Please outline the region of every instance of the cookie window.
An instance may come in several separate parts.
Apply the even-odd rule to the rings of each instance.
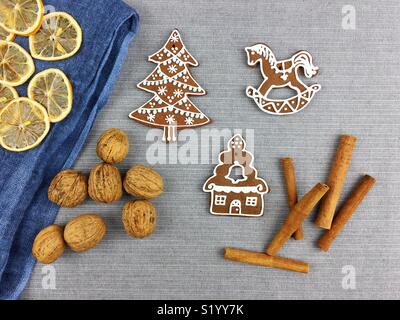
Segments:
[[[253,207],[257,206],[257,197],[247,197],[246,200],[246,206],[253,206]]]
[[[218,195],[217,195],[215,199],[215,205],[225,205],[226,203],[226,196]]]

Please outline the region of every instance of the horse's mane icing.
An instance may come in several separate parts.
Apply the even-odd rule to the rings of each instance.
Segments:
[[[257,44],[250,48],[253,50],[258,54],[263,56],[264,58],[268,59],[268,62],[272,65],[274,65],[276,62],[276,58],[274,54],[271,49],[267,46],[263,44]]]

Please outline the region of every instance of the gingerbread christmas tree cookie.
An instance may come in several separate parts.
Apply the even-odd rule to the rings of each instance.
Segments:
[[[174,30],[162,49],[149,57],[149,61],[156,63],[157,67],[153,71],[147,78],[138,84],[138,88],[153,93],[153,97],[141,107],[130,114],[130,118],[152,128],[159,128],[164,130],[163,139],[164,142],[175,142],[177,139],[177,131],[182,129],[198,127],[209,123],[210,119],[197,108],[188,97],[190,95],[205,95],[206,91],[195,81],[188,67],[189,66],[198,66],[198,63],[185,47],[180,34],[178,30]]]
[[[257,90],[249,85],[246,92],[248,97],[252,98],[260,109],[267,113],[275,115],[285,115],[297,113],[307,107],[315,95],[322,87],[318,84],[308,86],[299,78],[299,71],[302,70],[307,78],[311,78],[317,75],[319,70],[313,63],[313,59],[310,53],[303,50],[296,53],[290,58],[285,60],[277,60],[271,49],[266,44],[257,44],[245,49],[247,53],[248,65],[255,66],[260,62],[261,72],[264,80]],[[297,95],[286,99],[271,99],[268,95],[273,88],[282,88],[288,87],[297,91]]]
[[[259,216],[263,215],[264,209],[264,195],[270,191],[266,181],[259,177],[257,171],[253,165],[253,154],[246,150],[246,143],[241,135],[235,135],[228,143],[228,149],[220,154],[219,159],[219,164],[215,167],[213,176],[208,179],[203,187],[203,191],[211,193],[210,212],[214,215],[241,216]],[[239,175],[234,171],[239,168]]]

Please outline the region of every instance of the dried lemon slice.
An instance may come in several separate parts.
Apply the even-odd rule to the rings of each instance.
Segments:
[[[43,4],[41,0],[0,0],[0,24],[3,28],[9,32],[19,35],[24,36],[28,36],[33,34],[37,32],[40,27],[44,12],[44,8]]]
[[[28,96],[29,98],[38,102],[46,108],[51,122],[58,122],[64,119],[70,112],[72,107],[73,95],[71,83],[65,74],[61,70],[55,69],[48,69],[35,75],[29,84],[28,89]]]
[[[38,103],[28,98],[17,98],[8,104],[0,113],[0,145],[9,151],[20,152],[31,149],[37,146],[41,143],[48,133],[50,128],[50,122],[45,108]]]
[[[18,86],[26,82],[31,76],[35,72],[35,67],[33,61],[30,55],[26,52],[24,48],[15,43],[6,41],[0,40],[0,84],[3,84],[11,86]]]
[[[30,49],[32,56],[37,59],[48,61],[62,60],[72,56],[79,50],[82,42],[82,31],[79,25],[73,17],[64,12],[54,12],[44,16],[42,26],[35,35],[30,36],[29,41]]]
[[[0,25],[0,40],[11,41],[13,41],[15,38],[15,34],[11,33],[6,30]]]
[[[0,111],[10,102],[15,99],[18,98],[18,94],[16,90],[12,87],[1,84],[0,85]]]

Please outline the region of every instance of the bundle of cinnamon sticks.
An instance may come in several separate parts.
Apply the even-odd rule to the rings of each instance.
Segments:
[[[376,181],[372,176],[365,175],[347,199],[339,211],[336,210],[346,178],[356,141],[356,137],[348,135],[342,135],[326,184],[318,183],[298,201],[297,198],[297,188],[294,163],[292,158],[283,158],[281,161],[287,193],[289,212],[284,222],[268,246],[265,252],[256,252],[232,248],[225,248],[225,259],[244,263],[305,273],[309,273],[309,263],[289,259],[276,256],[284,244],[292,237],[297,240],[302,240],[304,236],[302,224],[319,202],[321,203],[317,217],[314,222],[318,226],[326,230],[318,242],[318,247],[327,252],[334,240],[338,236],[361,203]]]

